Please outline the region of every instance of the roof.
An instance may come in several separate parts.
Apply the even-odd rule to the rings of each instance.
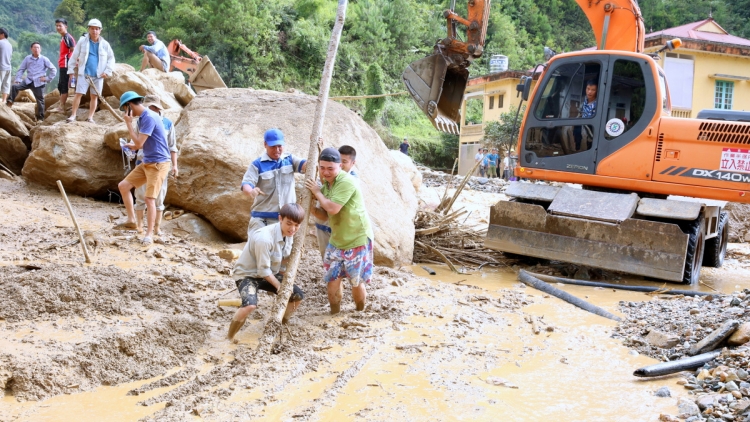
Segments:
[[[730,34],[719,25],[711,18],[651,33],[646,35],[646,40],[662,36],[673,37],[703,41],[715,43],[729,44],[750,47],[750,40],[738,37]]]

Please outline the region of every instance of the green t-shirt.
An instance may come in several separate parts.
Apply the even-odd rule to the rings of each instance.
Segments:
[[[324,182],[321,191],[326,198],[333,202],[342,206],[341,210],[335,215],[329,214],[329,223],[332,233],[329,242],[338,249],[345,250],[366,245],[368,238],[374,241],[374,236],[361,192],[356,179],[344,171],[340,171],[335,180],[333,186],[329,186],[328,182]]]

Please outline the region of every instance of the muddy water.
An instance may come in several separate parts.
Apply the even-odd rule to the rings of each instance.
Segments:
[[[519,285],[512,270],[487,268],[476,274],[453,274],[441,266],[429,265],[439,274],[429,277],[419,265],[411,268],[416,274],[430,279],[432,285],[447,283],[463,285],[459,293],[485,296],[497,301],[507,289],[528,294],[532,303],[515,310],[485,308],[478,310],[461,298],[442,297],[422,292],[415,296],[435,304],[435,317],[416,313],[398,325],[399,329],[374,339],[361,339],[334,345],[323,352],[329,364],[280,386],[269,398],[267,388],[236,389],[222,406],[241,410],[242,418],[266,420],[296,420],[301,415],[309,416],[309,420],[498,420],[531,421],[547,420],[610,421],[657,420],[660,413],[676,414],[676,398],[686,393],[677,383],[677,376],[646,380],[632,377],[633,369],[656,362],[648,357],[633,354],[610,336],[614,322],[588,313],[559,300]],[[146,407],[136,403],[175,388],[179,385],[155,389],[139,396],[125,396],[126,392],[153,380],[145,380],[115,387],[100,387],[94,391],[54,397],[42,402],[18,403],[8,396],[0,401],[0,420],[40,421],[94,420],[131,421],[155,413],[164,407],[164,403]],[[617,302],[650,300],[644,294],[573,286],[557,286],[617,314]],[[254,347],[263,325],[255,323],[240,332],[238,346],[221,343],[222,331],[211,335],[217,337],[215,347],[226,347],[227,353],[239,347]],[[466,314],[495,319],[491,324],[456,335],[455,320]],[[524,318],[541,318],[542,333],[533,335],[531,325]],[[653,392],[664,385],[670,388],[673,398],[655,398]],[[335,325],[345,317],[320,315],[310,322],[330,321]],[[185,419],[201,419],[186,412]]]

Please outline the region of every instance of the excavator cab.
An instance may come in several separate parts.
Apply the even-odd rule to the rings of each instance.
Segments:
[[[431,55],[410,64],[403,73],[402,79],[408,91],[421,110],[426,114],[436,129],[453,134],[459,134],[460,110],[469,75],[468,67],[474,59],[482,56],[490,7],[490,0],[473,0],[468,3],[468,14],[466,19],[454,13],[455,1],[454,0],[450,10],[445,10],[443,14],[447,21],[448,36],[437,42]],[[466,25],[466,42],[460,41],[456,31],[457,24]]]
[[[192,51],[179,40],[172,40],[167,47],[170,54],[171,62],[170,71],[177,69],[187,74],[189,82],[195,91],[198,92],[208,89],[219,88],[228,88],[212,63],[208,56],[202,56]],[[182,56],[181,52],[186,53],[189,57]]]

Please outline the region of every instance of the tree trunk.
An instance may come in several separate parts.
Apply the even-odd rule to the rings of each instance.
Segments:
[[[261,355],[270,353],[275,339],[281,330],[281,321],[290,297],[302,255],[313,196],[306,187],[302,192],[302,197],[299,202],[304,209],[305,215],[302,226],[295,236],[289,264],[281,285],[280,291],[276,298],[271,311],[270,318],[267,322],[255,353]],[[317,169],[319,152],[318,147],[318,140],[322,135],[323,125],[329,93],[331,79],[339,42],[345,19],[347,0],[338,0],[337,16],[330,39],[326,61],[322,75],[310,144],[305,175],[305,179],[315,179]]]

